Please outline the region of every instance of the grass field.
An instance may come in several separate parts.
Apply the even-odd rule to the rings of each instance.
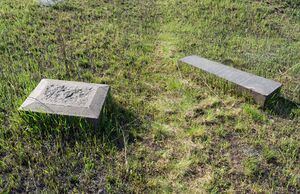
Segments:
[[[300,185],[300,4],[298,0],[262,0],[258,1],[226,0],[221,1],[207,0],[68,0],[53,7],[40,7],[34,0],[0,0],[0,193],[42,192],[47,193],[171,193],[241,192],[300,193]],[[44,117],[28,119],[18,112],[18,108],[42,78],[70,80],[109,84],[111,88],[111,100],[102,131],[80,125],[80,120],[69,123],[61,119],[54,120]],[[244,97],[222,89],[223,85],[195,69],[178,65],[177,60],[192,53],[283,83],[281,98],[266,109],[262,109]]]

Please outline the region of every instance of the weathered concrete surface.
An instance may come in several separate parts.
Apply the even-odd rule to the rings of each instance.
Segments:
[[[282,84],[278,82],[248,73],[231,67],[199,57],[200,56],[189,56],[184,58],[180,59],[180,63],[181,62],[191,65],[207,72],[215,75],[231,82],[238,85],[241,90],[245,90],[250,91],[250,93],[254,98],[257,103],[264,106],[267,99],[280,90]]]
[[[45,6],[52,6],[58,3],[64,1],[62,0],[39,0],[40,5]]]
[[[20,107],[20,110],[25,111],[37,112],[53,114],[70,116],[81,117],[90,119],[94,120],[98,120],[109,91],[109,85],[87,83],[81,82],[69,81],[46,79],[42,79],[38,85]]]

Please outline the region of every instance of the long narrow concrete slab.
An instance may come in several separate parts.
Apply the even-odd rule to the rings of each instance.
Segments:
[[[69,116],[87,118],[91,120],[95,123],[97,123],[99,119],[101,111],[105,102],[110,88],[108,85],[88,83],[81,82],[69,81],[46,79],[42,79],[38,85],[20,107],[20,111],[24,111],[53,114]]]
[[[211,61],[201,57],[193,55],[180,59],[180,62],[182,62],[193,66],[224,79],[237,85],[243,90],[250,91],[250,93],[258,104],[264,106],[267,99],[280,90],[282,84],[278,82],[271,80],[239,70],[232,67],[227,66],[217,62]]]

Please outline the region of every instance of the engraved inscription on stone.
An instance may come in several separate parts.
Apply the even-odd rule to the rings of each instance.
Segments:
[[[258,76],[236,69],[216,62],[212,61],[196,56],[187,56],[179,61],[196,67],[202,70],[215,75],[240,86],[242,89],[250,91],[256,102],[264,107],[265,102],[268,98],[274,94],[279,91],[282,85],[281,83]]]
[[[42,93],[40,97],[41,101],[45,103],[50,103],[54,102],[56,104],[70,104],[84,106],[86,105],[90,96],[95,89],[92,87],[86,87],[70,86],[66,85],[50,84],[45,89]]]

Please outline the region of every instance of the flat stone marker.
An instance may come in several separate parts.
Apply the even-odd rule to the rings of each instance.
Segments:
[[[64,1],[62,0],[39,0],[40,5],[45,6],[52,6],[58,3]]]
[[[180,59],[180,63],[181,62],[191,65],[200,69],[204,71],[215,75],[231,82],[237,85],[243,90],[250,91],[250,93],[254,99],[259,105],[264,106],[267,99],[280,90],[282,84],[278,82],[271,80],[255,75],[246,72],[215,62],[202,58],[198,56],[189,56],[184,58]]]
[[[38,85],[20,107],[20,110],[25,111],[44,113],[69,116],[81,117],[90,119],[96,123],[98,122],[100,115],[102,109],[104,104],[110,88],[108,85],[88,83],[81,82],[69,81],[46,79],[42,79]]]

